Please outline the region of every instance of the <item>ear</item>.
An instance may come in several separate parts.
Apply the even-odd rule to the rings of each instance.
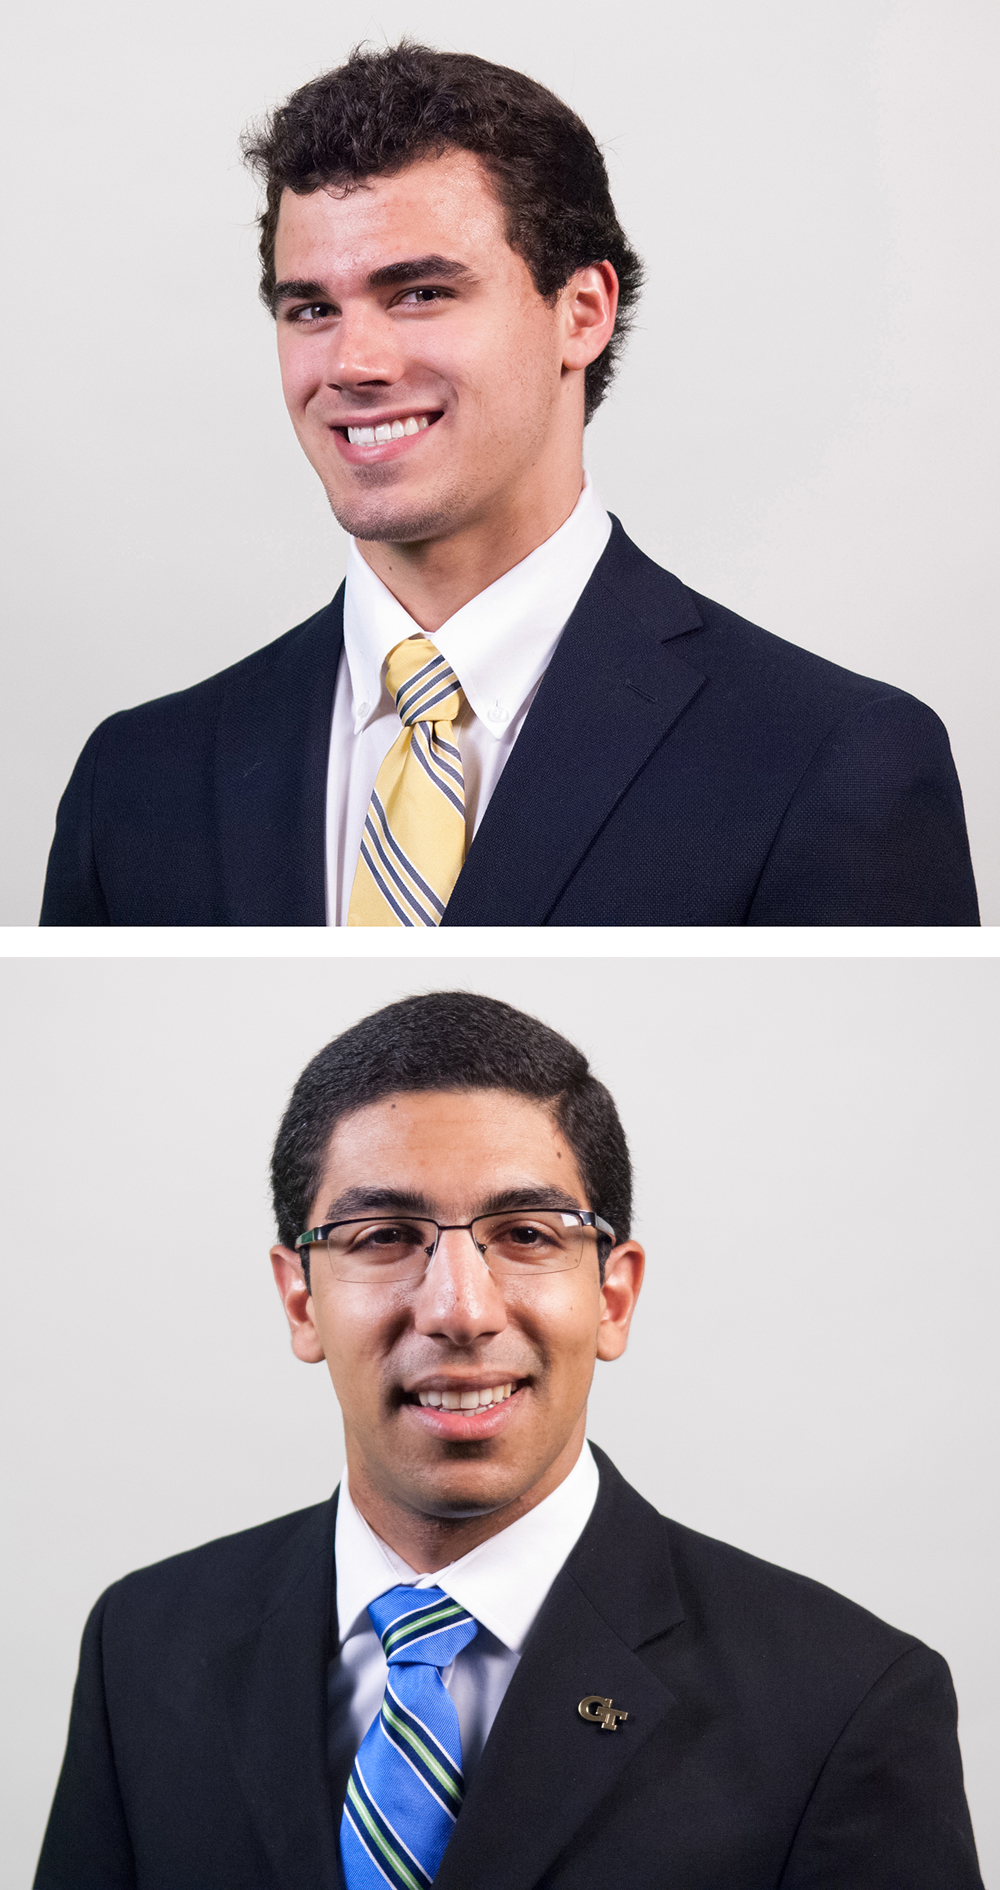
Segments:
[[[284,1308],[291,1334],[293,1352],[302,1362],[321,1363],[325,1355],[313,1318],[313,1304],[300,1261],[294,1250],[281,1245],[271,1248],[270,1257],[275,1280]]]
[[[563,368],[581,371],[602,352],[612,335],[617,311],[619,288],[616,272],[609,262],[605,261],[577,270],[560,293],[564,325],[563,340]]]
[[[636,1242],[630,1240],[612,1249],[607,1263],[601,1297],[601,1316],[597,1338],[597,1357],[602,1360],[613,1360],[621,1356],[626,1348],[630,1323],[642,1282],[645,1262],[644,1249]]]

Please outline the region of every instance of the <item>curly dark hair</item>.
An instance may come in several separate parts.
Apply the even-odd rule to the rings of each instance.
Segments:
[[[591,418],[611,382],[641,288],[643,267],[617,220],[601,150],[582,120],[551,92],[524,74],[468,54],[441,52],[406,40],[380,52],[357,47],[344,65],[304,84],[241,140],[244,158],[266,188],[266,201],[260,218],[261,298],[273,310],[275,232],[283,189],[302,195],[330,186],[348,189],[373,176],[397,172],[418,158],[456,148],[474,153],[489,172],[506,215],[508,242],[525,261],[540,296],[551,302],[577,269],[607,259],[620,280],[618,314],[611,341],[585,371],[586,420]]]
[[[272,1193],[279,1240],[289,1248],[306,1228],[335,1128],[341,1119],[386,1096],[417,1091],[498,1090],[532,1098],[548,1106],[574,1155],[593,1210],[611,1224],[619,1242],[629,1237],[632,1207],[631,1165],[625,1135],[611,1095],[593,1074],[583,1053],[549,1026],[502,1001],[466,991],[438,991],[399,1000],[360,1020],[320,1050],[297,1080],[276,1137],[271,1164]],[[602,1271],[609,1243],[599,1242]]]

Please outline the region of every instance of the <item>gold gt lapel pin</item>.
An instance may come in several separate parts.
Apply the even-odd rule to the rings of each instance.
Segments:
[[[586,1697],[579,1702],[578,1709],[579,1716],[583,1719],[601,1726],[602,1730],[616,1731],[620,1722],[628,1719],[628,1711],[613,1706],[611,1699],[596,1695]]]

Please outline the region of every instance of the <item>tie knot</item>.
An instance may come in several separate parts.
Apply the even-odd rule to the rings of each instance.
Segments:
[[[402,723],[408,727],[420,721],[454,721],[462,701],[461,688],[454,671],[443,656],[426,637],[410,637],[399,644],[390,652],[386,666],[386,681]]]
[[[449,1664],[477,1633],[479,1624],[470,1613],[438,1588],[415,1588],[399,1585],[379,1596],[368,1607],[369,1616],[380,1638],[390,1667],[397,1663],[415,1663],[441,1668]]]

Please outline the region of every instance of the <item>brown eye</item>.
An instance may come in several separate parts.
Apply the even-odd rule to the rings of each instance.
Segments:
[[[382,1223],[365,1229],[360,1232],[353,1243],[354,1250],[380,1251],[393,1250],[420,1244],[420,1231],[406,1224],[386,1224]]]
[[[406,291],[399,299],[400,305],[407,302],[422,306],[432,305],[434,302],[449,298],[449,291],[437,287],[427,286],[422,286]]]

